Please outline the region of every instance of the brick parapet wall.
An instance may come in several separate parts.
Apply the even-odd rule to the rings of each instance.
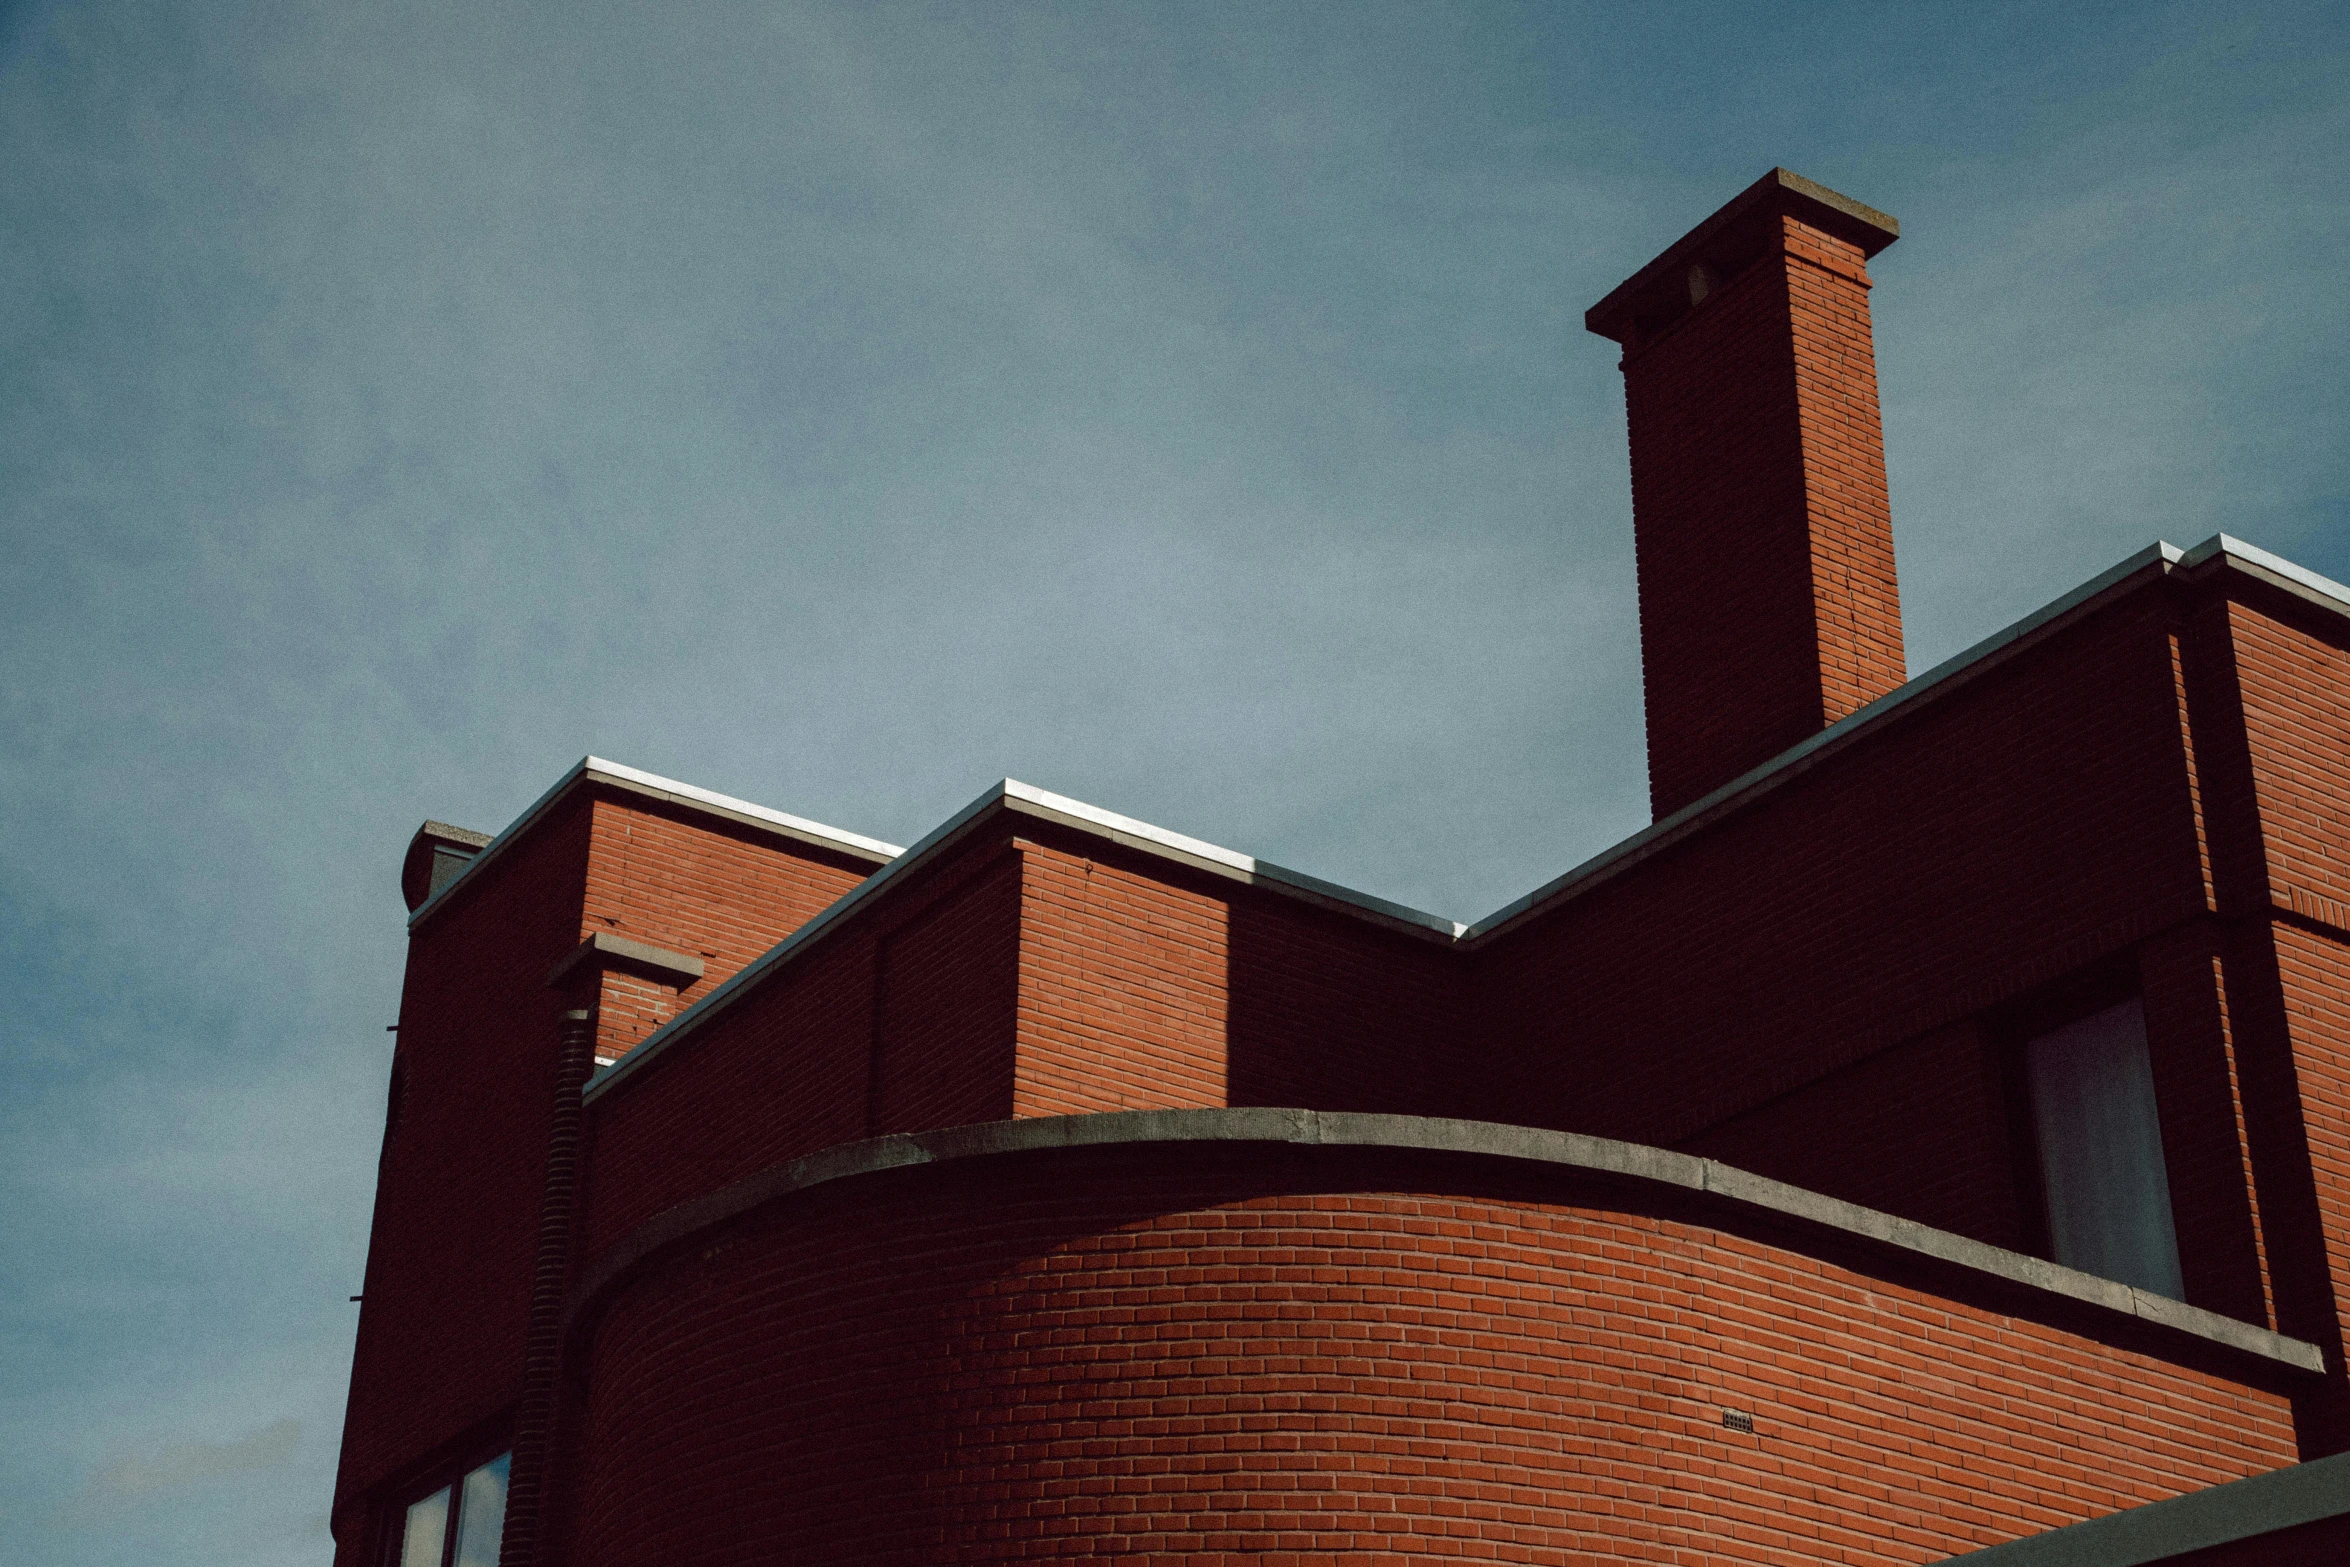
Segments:
[[[1137,867],[1082,840],[1061,848],[1024,838],[1021,847],[1017,1064],[1011,1114],[1037,1116],[1156,1107],[1212,1107],[1227,1102],[1230,899],[1211,889]]]
[[[2254,1182],[2253,1203],[2277,1324],[2326,1348],[2333,1375],[2327,1387],[2302,1401],[2303,1450],[2311,1456],[2350,1450],[2350,1379],[2343,1372],[2344,1314],[2350,1310],[2350,934],[2333,910],[2350,876],[2350,645],[2339,618],[2271,587],[2247,583],[2206,589],[2186,620],[2187,682],[2220,908],[2229,917],[2215,946],[2224,984],[2229,1063],[2237,1079]]]
[[[2015,1185],[2009,1092],[1977,1020],[2032,988],[2141,944],[2191,1300],[2254,1321],[2270,1311],[2214,932],[2191,932],[2212,906],[2192,731],[2180,708],[2187,664],[2177,627],[2193,595],[2136,594],[1677,848],[1639,874],[1519,929],[1466,964],[1441,948],[1043,823],[1019,828],[1017,885],[924,936],[886,936],[906,953],[929,941],[914,990],[841,956],[892,997],[882,1017],[869,1001],[785,1044],[784,995],[739,1005],[774,1015],[754,1088],[731,1069],[655,1097],[712,1098],[717,1125],[790,1088],[803,1068],[832,1088],[774,1114],[711,1171],[645,1146],[615,1168],[649,1161],[668,1172],[623,1203],[616,1224],[754,1165],[867,1131],[1097,1109],[1255,1102],[1466,1114],[1686,1146],[2005,1246],[2031,1243],[2033,1198]],[[925,1059],[935,1092],[918,1108],[876,1100],[893,1049]],[[930,1027],[955,1044],[949,1071],[937,1045],[892,1044]],[[898,916],[860,910],[850,923],[879,934]],[[817,1040],[838,1059],[802,1068]]]
[[[599,1246],[654,1214],[768,1165],[860,1136],[1022,1117],[1128,1109],[1308,1102],[1330,1108],[1421,1110],[1438,1075],[1429,1059],[1461,1039],[1459,960],[1447,950],[1206,871],[1183,868],[1055,825],[1002,815],[861,906],[592,1105],[591,1232]],[[1231,950],[1230,932],[1245,933],[1245,956]]]
[[[1024,855],[999,837],[990,837],[881,906],[859,911],[856,921],[879,931],[870,1032],[864,1046],[871,1061],[866,1125],[872,1134],[1005,1120],[1019,1113],[1020,1055],[1016,1014],[1020,1001],[1019,968],[1023,939]],[[774,1070],[790,1075],[800,1067],[789,1051],[773,1058]]]
[[[681,990],[631,976],[625,983],[608,974],[597,1049],[604,1055],[622,1054],[677,1012],[714,989],[862,881],[874,867],[859,858],[625,791],[599,787],[594,790],[594,821],[587,880],[580,913],[581,938],[602,930],[704,960],[704,976]]]
[[[1320,1108],[1435,1113],[1447,1080],[1432,1063],[1460,1045],[1465,1032],[1463,968],[1456,953],[1425,940],[1213,874],[1189,873],[1066,830],[1034,826],[1026,843],[1021,1027],[1022,1115],[1189,1105],[1313,1105]]]
[[[1003,1118],[1011,1113],[1020,897],[1019,863],[1007,832],[976,835],[879,893],[705,1022],[588,1106],[590,1148],[586,1228],[590,1254],[655,1214],[786,1159],[882,1131]]]
[[[2204,900],[2167,637],[2171,608],[2162,593],[2128,596],[2022,656],[1915,710],[1638,868],[1527,921],[1476,957],[1489,1049],[1462,1062],[1490,1068],[1479,1113],[1669,1145],[1907,1040],[1953,1024],[2203,912]]]
[[[1768,1174],[1794,1185],[1901,1215],[2005,1249],[2031,1250],[2035,1240],[2024,1220],[2024,1198],[2017,1189],[2008,1092],[1995,1046],[1974,1020],[1968,1019],[1925,1033],[1722,1121],[1677,1144],[1680,1151]]]
[[[1183,1554],[1189,1560],[1463,1557],[1467,1559],[1918,1562],[2291,1462],[2291,1416],[2279,1392],[1911,1285],[1775,1237],[1594,1191],[1535,1190],[1412,1156],[1191,1147],[1029,1156],[881,1175],[802,1195],[657,1256],[582,1329],[577,1561],[762,1560],[783,1540],[800,1561]],[[1725,1409],[1755,1417],[1752,1435],[1723,1427]]]
[[[2350,921],[2350,803],[2350,641],[2337,618],[2294,614],[2286,605],[2228,602],[2229,637],[2258,813],[2267,889],[2271,903],[2338,928]]]

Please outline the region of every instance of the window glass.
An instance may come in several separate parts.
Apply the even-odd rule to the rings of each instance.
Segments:
[[[2056,1262],[2172,1298],[2182,1295],[2181,1277],[2142,1008],[2135,998],[2035,1039],[2027,1046],[2026,1065]]]
[[[503,1454],[469,1473],[463,1481],[453,1567],[497,1567],[501,1540],[511,1454]]]
[[[441,1567],[451,1492],[448,1486],[408,1506],[399,1558],[399,1567]]]

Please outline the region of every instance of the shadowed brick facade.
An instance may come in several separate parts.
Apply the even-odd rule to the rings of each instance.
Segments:
[[[334,1522],[343,1567],[394,1560],[403,1508],[473,1462],[511,1450],[506,1562],[608,1564],[1071,1559],[1918,1563],[1994,1547],[1986,1562],[2337,1560],[2350,1508],[2350,1005],[2350,591],[2233,540],[2151,548],[1935,671],[1905,671],[1862,263],[1894,235],[1885,216],[1776,170],[1593,309],[1591,326],[1625,345],[1655,825],[1475,926],[1456,924],[1016,783],[1001,784],[907,850],[588,758],[492,841],[429,823],[403,879],[415,912]],[[2054,1030],[2124,1004],[2143,1018],[2179,1297],[2060,1265],[2025,1053]]]

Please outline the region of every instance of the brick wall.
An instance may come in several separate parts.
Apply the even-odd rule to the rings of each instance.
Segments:
[[[369,1496],[500,1420],[516,1398],[541,1205],[559,1014],[568,1006],[600,1002],[600,1049],[626,1049],[676,1012],[679,992],[631,974],[582,968],[564,993],[546,988],[550,972],[591,932],[605,929],[704,958],[707,972],[686,1000],[704,993],[864,877],[859,861],[719,819],[591,785],[575,789],[449,897],[412,932],[397,1048],[398,1131],[385,1140],[337,1497],[339,1560],[370,1560]]]
[[[871,1130],[877,1133],[921,1130],[1007,1119],[1016,1112],[1014,1083],[1023,872],[1020,854],[1006,849],[980,856],[978,865],[957,870],[958,880],[881,938],[877,965]]]
[[[2350,1309],[2350,940],[2342,894],[2350,888],[2350,832],[2345,831],[2346,746],[2350,746],[2350,661],[2337,620],[2258,586],[2205,604],[2189,626],[2190,690],[2203,721],[2195,729],[2223,910],[2235,916],[2221,947],[2232,1061],[2240,1085],[2265,1263],[2279,1328],[2325,1347],[2332,1372],[2327,1387],[2303,1400],[2304,1451],[2312,1456],[2350,1449],[2350,1380],[2343,1375],[2344,1312]]]
[[[2225,930],[2217,922],[2197,919],[2147,941],[2136,955],[2175,1226],[2181,1240],[2182,1278],[2189,1300],[2245,1321],[2277,1325],[2229,999],[2230,973]]]
[[[1912,713],[1643,864],[1512,931],[1479,956],[1492,1068],[1479,1114],[1669,1145],[1901,1042],[1955,1023],[2202,912],[2203,900],[2160,593],[2129,597],[2041,648]]]
[[[1051,823],[1006,815],[892,884],[645,1071],[590,1106],[583,1259],[661,1212],[793,1157],[883,1131],[1099,1109],[1277,1103],[1473,1116],[1678,1146],[2004,1246],[2030,1243],[2034,1199],[2021,1188],[1998,1057],[2027,1001],[2088,967],[2132,976],[2145,1001],[2189,1300],[2326,1346],[2338,1369],[2294,1410],[2304,1454],[2350,1447],[2350,1393],[2340,1371],[2342,1270],[2350,1265],[2350,960],[2331,912],[2350,889],[2340,840],[2344,654],[2288,602],[2200,582],[2135,592],[1891,722],[1619,876],[1463,953]],[[381,1487],[509,1405],[527,1287],[557,997],[543,986],[553,962],[598,928],[703,957],[711,973],[687,996],[616,970],[601,977],[602,1039],[628,1045],[855,883],[860,868],[583,790],[417,931],[403,1013],[404,1130],[387,1150],[341,1496]],[[1278,1542],[1288,1525],[1232,1524]],[[1230,1516],[1274,1517],[1262,1496]]]
[[[1232,1103],[1452,1115],[1457,1074],[1450,1060],[1483,1048],[1468,1026],[1465,969],[1456,954],[1424,940],[1275,895],[1259,894],[1237,901],[1232,915]]]
[[[1420,1112],[1448,1080],[1429,1064],[1437,1052],[1461,1050],[1459,962],[1444,948],[1052,826],[1006,817],[907,875],[675,1047],[677,1052],[594,1104],[593,1244],[600,1246],[654,1213],[768,1166],[853,1137],[1028,1116],[1254,1103]]]
[[[1005,832],[977,835],[884,890],[712,1020],[589,1107],[590,1169],[583,1255],[590,1255],[653,1215],[781,1161],[880,1132],[1002,1118],[1010,1114],[1021,885],[1019,859]]]
[[[549,971],[576,945],[589,839],[590,802],[576,795],[486,871],[494,872],[418,927],[411,940],[396,1057],[397,1121],[383,1147],[337,1493],[338,1533],[346,1553],[360,1547],[342,1514],[375,1488],[504,1410],[516,1397],[541,1198],[560,998],[545,987]]]
[[[2034,1240],[2017,1183],[2011,1140],[2010,1100],[1995,1048],[1972,1019],[1924,1034],[1723,1121],[1679,1145],[1682,1150],[2009,1249],[2029,1251]]]
[[[591,998],[598,1018],[596,1048],[599,1055],[607,1057],[622,1055],[678,1014],[683,1008],[680,987],[616,968],[603,970]],[[696,992],[707,993],[707,982],[695,986]]]
[[[591,1255],[655,1213],[781,1160],[867,1135],[870,1120],[876,940],[867,930],[833,937],[807,960],[788,966],[677,1047],[642,1078],[590,1103],[587,1113],[588,1148],[583,1255]]]
[[[666,1256],[620,1291],[580,1349],[591,1402],[579,1440],[575,1560],[588,1564],[1032,1559],[1179,1554],[1192,1561],[1381,1559],[1917,1562],[2278,1466],[2294,1455],[2290,1416],[2278,1394],[1875,1276],[1759,1237],[1626,1206],[1495,1190],[1430,1164],[1192,1148],[1046,1156],[878,1176],[802,1195]],[[1754,1416],[1752,1435],[1723,1427],[1725,1409]]]
[[[616,985],[608,974],[600,1015],[599,1053],[620,1054],[756,958],[864,879],[876,867],[866,860],[627,792],[597,791],[589,871],[581,919],[582,937],[600,929],[705,960],[705,975],[682,991],[633,976]]]
[[[1625,359],[1652,809],[1661,818],[1901,684],[1906,676],[1862,250],[1791,217],[1774,218],[1760,255],[1654,340],[1628,344]]]
[[[1504,937],[1477,960],[1494,1073],[1473,1113],[1696,1149],[1999,1244],[2032,1243],[2037,1197],[2015,1186],[2016,1152],[1998,1128],[2002,1096],[1978,1057],[1925,1044],[2100,962],[2130,962],[2145,999],[2189,1300],[2254,1322],[2269,1321],[2271,1292],[2229,1010],[2231,985],[2274,982],[2225,974],[2211,867],[2224,861],[2221,888],[2244,880],[2236,797],[2249,797],[2250,760],[2227,760],[2226,643],[2178,629],[2212,616],[2210,584],[2132,594],[1945,698],[1923,706],[1627,875]]]
[[[2272,899],[2300,915],[2339,928],[2350,927],[2350,652],[2335,617],[2287,616],[2287,605],[2273,605],[2267,614],[2257,605],[2237,602],[2228,605],[2231,636]]]
[[[1031,1116],[1142,1108],[1212,1107],[1227,1104],[1228,901],[1202,877],[1178,877],[1081,840],[1059,846],[1024,838],[1019,929],[1018,1079],[1013,1114]]]
[[[1870,286],[1860,249],[1789,217],[1781,220],[1794,381],[1802,414],[1800,432],[1807,510],[1814,635],[1825,723],[1833,723],[1905,683],[1908,677],[1897,583],[1868,293]]]

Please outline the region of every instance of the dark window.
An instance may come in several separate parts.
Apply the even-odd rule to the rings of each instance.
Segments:
[[[387,1552],[387,1567],[497,1567],[503,1524],[511,1454],[502,1454],[408,1505]]]
[[[2025,1045],[2024,1062],[2053,1258],[2061,1264],[2176,1299],[2183,1290],[2142,1006],[2134,997],[2039,1035]]]

